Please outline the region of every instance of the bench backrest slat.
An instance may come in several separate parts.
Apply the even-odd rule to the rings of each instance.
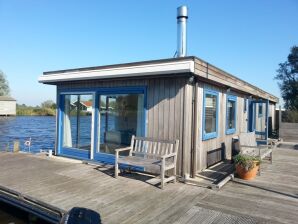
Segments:
[[[132,151],[131,149],[130,154],[131,156],[133,152],[137,155],[144,155],[146,159],[147,158],[154,158],[154,155],[161,156],[173,153],[177,153],[177,151],[179,146],[179,142],[177,139],[176,141],[158,140],[150,138],[132,136],[131,145]],[[151,155],[146,155],[146,154],[150,154]]]

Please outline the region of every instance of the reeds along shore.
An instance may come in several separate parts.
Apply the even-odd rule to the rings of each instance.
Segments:
[[[23,115],[32,116],[55,116],[56,112],[57,111],[53,108],[47,108],[33,107],[21,106],[17,106],[17,112],[16,114],[20,116],[25,116]]]

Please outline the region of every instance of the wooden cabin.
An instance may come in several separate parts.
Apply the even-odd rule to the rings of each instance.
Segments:
[[[15,116],[16,114],[16,100],[13,98],[9,96],[0,96],[0,116]]]
[[[278,98],[196,57],[183,57],[160,60],[156,60],[105,66],[83,68],[46,72],[39,78],[39,82],[57,86],[57,100],[58,110],[57,121],[56,154],[62,156],[70,157],[85,160],[94,160],[113,164],[115,149],[128,146],[132,135],[151,137],[157,139],[180,140],[177,175],[183,177],[189,178],[205,168],[223,160],[232,159],[233,138],[241,132],[255,131],[259,138],[266,139],[270,136],[270,131],[275,129],[275,108]],[[74,107],[74,102],[88,102],[92,102],[92,116],[85,116],[80,111],[80,107]]]

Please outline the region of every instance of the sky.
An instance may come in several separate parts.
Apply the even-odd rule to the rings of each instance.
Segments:
[[[277,82],[274,78],[279,63],[286,61],[291,47],[298,44],[298,0],[252,0],[248,1],[228,0],[194,0],[190,1],[174,0],[128,0],[124,1],[74,0],[0,0],[0,68],[6,75],[10,85],[12,95],[19,104],[37,105],[46,100],[55,100],[56,90],[55,86],[40,84],[36,79],[46,71],[113,64],[167,58],[172,58],[176,50],[176,8],[182,5],[187,5],[189,9],[188,32],[188,55],[198,57],[230,73],[279,97],[280,93]]]

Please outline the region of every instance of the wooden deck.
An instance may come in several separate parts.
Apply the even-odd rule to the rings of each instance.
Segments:
[[[1,185],[38,199],[62,209],[67,210],[75,206],[87,207],[97,211],[101,214],[104,223],[237,223],[297,223],[298,205],[298,150],[280,149],[275,150],[272,165],[268,163],[263,164],[262,175],[250,182],[245,182],[238,179],[225,185],[220,191],[214,191],[203,188],[180,183],[174,184],[169,184],[162,190],[145,182],[149,177],[140,176],[135,174],[127,174],[116,179],[111,176],[114,171],[104,167],[87,165],[77,162],[54,158],[48,158],[42,155],[33,155],[17,153],[0,153],[0,165],[1,169],[0,180]]]

